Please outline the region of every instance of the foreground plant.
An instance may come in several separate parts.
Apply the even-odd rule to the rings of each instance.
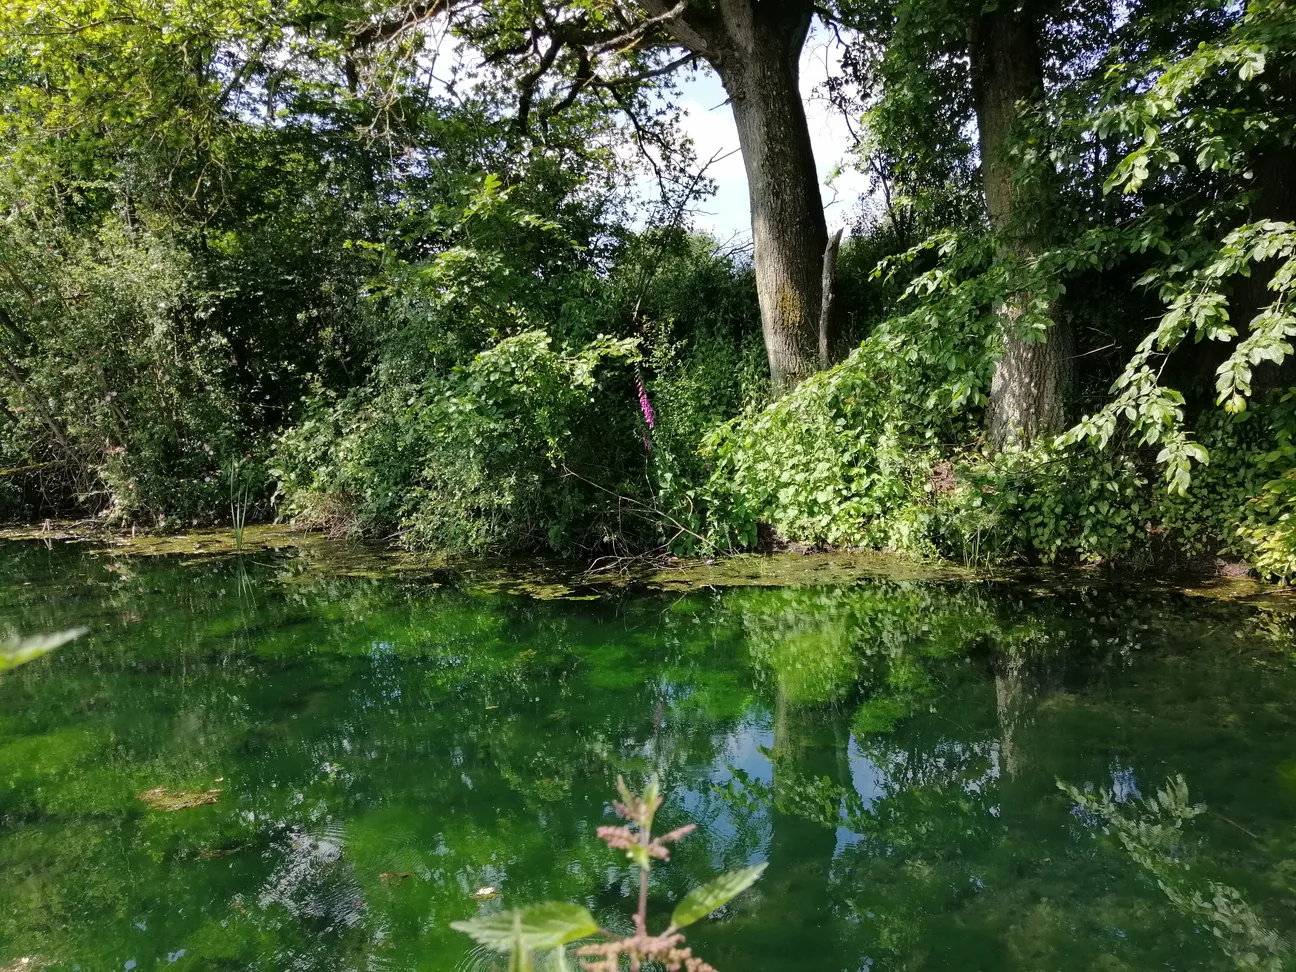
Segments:
[[[25,664],[70,641],[83,635],[88,629],[81,627],[61,632],[6,640],[0,640],[0,672]]]
[[[653,860],[669,860],[668,845],[690,834],[697,826],[692,823],[655,838],[652,834],[653,819],[662,802],[658,780],[652,779],[641,796],[631,792],[621,777],[616,784],[622,801],[612,804],[627,825],[598,827],[597,834],[612,849],[623,850],[639,871],[639,897],[632,935],[620,936],[600,928],[586,907],[553,901],[451,924],[453,928],[467,934],[484,946],[510,955],[509,972],[531,972],[536,966],[536,953],[544,953],[549,968],[567,970],[567,944],[597,935],[605,940],[583,945],[574,951],[583,962],[585,972],[618,972],[623,956],[635,972],[646,963],[658,963],[672,972],[715,972],[714,968],[692,953],[681,930],[721,908],[756,881],[766,867],[765,863],[726,873],[696,888],[676,905],[667,928],[655,934],[647,930],[647,910],[649,879]]]

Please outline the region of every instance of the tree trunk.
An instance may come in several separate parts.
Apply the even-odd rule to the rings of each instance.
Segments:
[[[804,107],[799,88],[799,57],[805,34],[796,37],[753,22],[749,31],[730,29],[737,56],[724,59],[718,67],[731,101],[749,186],[756,280],[773,394],[779,397],[818,369],[818,322],[821,300],[822,259],[827,242],[827,231]]]
[[[667,25],[679,42],[708,61],[721,78],[731,102],[749,186],[756,280],[773,393],[780,396],[817,370],[822,261],[827,241],[826,223],[803,101],[799,90],[799,60],[815,9],[811,0],[718,0],[712,5],[692,10]],[[639,0],[648,13],[659,16],[669,9],[664,0]]]
[[[971,30],[970,50],[985,200],[991,227],[1003,238],[1003,257],[1026,260],[1042,248],[1044,233],[1041,225],[1048,212],[1047,178],[1029,187],[1013,182],[1014,162],[1010,154],[1010,137],[1019,120],[1019,103],[1038,101],[1043,92],[1042,59],[1035,23],[1029,13],[1004,6],[979,16]],[[1016,294],[1006,298],[1002,311],[1003,353],[994,370],[987,417],[989,441],[995,451],[1011,444],[1028,445],[1064,428],[1071,381],[1072,342],[1069,325],[1060,319],[1048,329],[1042,341],[1027,341],[1018,334],[1018,323],[1027,309],[1031,294]]]
[[[836,300],[836,283],[838,255],[844,230],[840,229],[830,239],[824,252],[821,285],[822,294],[819,327],[819,365],[822,370],[830,367],[833,348],[838,330],[838,310]]]

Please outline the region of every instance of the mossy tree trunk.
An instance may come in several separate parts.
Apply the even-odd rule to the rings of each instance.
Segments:
[[[1027,261],[1043,247],[1050,200],[1048,175],[1025,182],[1015,180],[1011,146],[1023,106],[1038,102],[1043,92],[1042,59],[1037,26],[1031,12],[1006,5],[980,15],[971,28],[969,46],[977,115],[985,203],[990,224],[1002,241],[1001,257]],[[987,429],[991,448],[998,450],[1009,444],[1028,445],[1063,429],[1072,380],[1072,337],[1068,323],[1059,319],[1046,331],[1043,340],[1030,340],[1019,334],[1021,318],[1027,313],[1031,294],[1008,294],[1000,312],[1004,349],[993,376],[987,415]]]
[[[824,255],[828,238],[816,168],[799,81],[799,60],[815,10],[810,0],[719,0],[713,5],[699,8],[668,27],[679,42],[705,59],[717,71],[730,98],[749,186],[756,280],[773,394],[779,396],[819,369],[819,326]],[[665,2],[644,3],[650,13],[666,11]]]

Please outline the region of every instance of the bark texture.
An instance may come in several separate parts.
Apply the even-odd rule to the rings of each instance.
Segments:
[[[972,27],[969,47],[977,111],[984,193],[990,225],[1005,239],[1005,257],[1028,258],[1042,248],[1041,218],[1048,208],[1047,185],[1023,186],[1013,180],[1014,162],[1010,154],[1010,139],[1020,117],[1020,104],[1038,101],[1043,91],[1042,58],[1035,21],[1029,11],[1006,6],[980,15]],[[1044,341],[1027,341],[1018,336],[1017,326],[1028,305],[1029,295],[1011,295],[1002,309],[1003,353],[993,376],[987,413],[988,437],[993,450],[1012,444],[1027,445],[1063,429],[1072,381],[1073,344],[1069,324],[1059,319],[1046,333]]]
[[[799,59],[815,9],[809,0],[718,0],[713,6],[691,11],[667,26],[679,42],[708,61],[718,73],[730,98],[749,186],[756,281],[774,396],[785,393],[819,368],[818,335],[822,293],[821,277],[827,232],[815,163],[799,83]],[[642,4],[651,15],[666,11],[666,4],[652,0]]]
[[[837,338],[838,330],[838,310],[836,300],[836,271],[843,230],[839,229],[830,239],[824,252],[821,285],[822,294],[819,327],[819,364],[821,369],[827,369],[831,362],[832,350]]]

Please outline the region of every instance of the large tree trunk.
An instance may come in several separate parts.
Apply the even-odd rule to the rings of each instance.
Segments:
[[[778,396],[818,369],[818,324],[821,301],[822,260],[828,238],[806,117],[799,87],[799,58],[805,30],[781,23],[783,15],[752,16],[751,30],[731,29],[738,56],[722,60],[719,71],[730,96],[749,185],[756,280],[773,393]]]
[[[1029,14],[1006,5],[978,17],[971,32],[970,49],[986,209],[991,225],[1004,241],[1004,257],[1027,259],[1041,248],[1044,235],[1042,225],[1048,214],[1047,178],[1027,188],[1013,180],[1014,164],[1009,151],[1010,137],[1019,120],[1019,103],[1038,101],[1043,92],[1042,59],[1035,22]],[[993,376],[987,418],[989,441],[995,450],[1010,444],[1027,445],[1064,428],[1071,381],[1072,340],[1069,325],[1060,319],[1047,331],[1043,341],[1026,341],[1018,333],[1018,323],[1027,309],[1030,294],[1009,295],[1002,309],[1003,353]]]
[[[811,0],[719,0],[713,6],[689,13],[668,25],[679,41],[706,59],[718,73],[731,100],[749,187],[756,279],[773,392],[777,397],[817,370],[823,258],[827,240],[826,224],[805,111],[799,88],[799,59],[815,10]],[[649,13],[660,15],[668,9],[663,0],[640,0]]]

